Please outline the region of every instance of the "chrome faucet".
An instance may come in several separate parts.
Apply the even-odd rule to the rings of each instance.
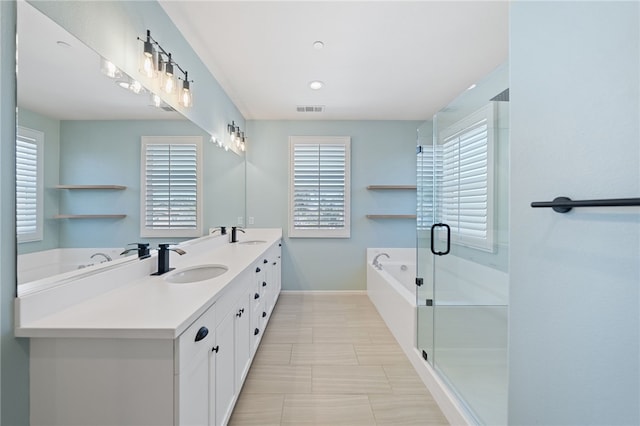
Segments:
[[[379,270],[383,269],[382,268],[382,265],[379,263],[378,258],[381,256],[386,256],[387,258],[391,258],[390,257],[387,253],[378,253],[374,258],[372,262],[373,267],[374,267]]]
[[[112,261],[112,259],[109,255],[99,252],[90,256],[91,260],[92,259],[96,256],[102,256],[106,259],[101,262],[101,263],[108,262],[108,261]]]

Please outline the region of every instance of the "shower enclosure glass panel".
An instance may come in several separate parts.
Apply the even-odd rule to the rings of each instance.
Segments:
[[[419,144],[431,154],[419,156],[418,170],[431,170],[432,178],[418,178],[418,196],[430,194],[433,201],[431,211],[421,214],[425,220],[431,215],[430,233],[425,232],[428,225],[424,222],[422,231],[418,219],[418,274],[424,274],[425,284],[417,290],[418,314],[418,346],[425,352],[436,371],[467,407],[470,415],[480,424],[507,424],[507,317],[508,295],[508,125],[509,121],[508,68],[503,65],[434,116],[432,124],[432,142],[425,143],[427,138],[419,136]],[[432,306],[428,308],[429,294],[432,298]],[[426,331],[430,326],[432,331],[430,336]]]
[[[435,174],[433,156],[433,129],[432,122],[428,121],[418,128],[417,135],[418,146],[417,153],[417,232],[416,253],[417,277],[422,278],[422,285],[418,286],[416,292],[417,320],[417,346],[421,349],[423,358],[433,365],[434,321],[433,295],[434,285],[434,258],[430,249],[431,242],[430,233],[431,227],[435,220],[434,215],[434,182]]]

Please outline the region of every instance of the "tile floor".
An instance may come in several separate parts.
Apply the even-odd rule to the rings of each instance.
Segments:
[[[448,425],[447,421],[366,295],[352,294],[343,295],[299,294],[282,293],[280,297],[252,365],[230,421],[230,425],[395,425]]]

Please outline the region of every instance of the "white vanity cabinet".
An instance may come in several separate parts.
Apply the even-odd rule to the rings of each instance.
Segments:
[[[250,346],[250,310],[249,295],[252,282],[250,273],[246,272],[237,277],[232,287],[226,289],[216,304],[191,325],[177,340],[178,368],[176,396],[177,404],[177,425],[222,425],[227,423],[240,390],[249,368],[251,359]],[[204,335],[204,329],[209,333]]]
[[[244,261],[227,281],[210,281],[212,291],[202,289],[205,284],[179,284],[186,287],[172,287],[156,278],[143,278],[129,288],[122,287],[73,306],[18,329],[21,335],[30,339],[30,424],[52,426],[72,425],[120,425],[189,426],[224,425],[228,422],[277,297],[280,272],[279,239],[272,239],[270,249],[258,252],[254,246],[231,246],[216,254],[216,258],[230,265],[253,250],[251,258]],[[194,320],[167,320],[167,317],[191,318],[195,309],[202,313]],[[197,261],[204,263],[212,261],[203,254]],[[184,302],[197,307],[185,311]]]

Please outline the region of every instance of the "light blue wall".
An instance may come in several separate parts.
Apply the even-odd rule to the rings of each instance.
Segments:
[[[637,207],[576,209],[564,215],[545,209],[532,209],[528,204],[564,195],[576,199],[640,197],[640,43],[638,2],[515,2],[511,3],[511,243],[509,381],[509,425],[640,425],[639,285],[640,281],[640,211]]]
[[[13,335],[13,301],[15,296],[16,278],[15,202],[15,130],[16,120],[15,49],[16,2],[0,1],[0,176],[0,328],[0,424],[5,425],[27,425],[29,420],[28,413],[28,341],[24,339],[16,339]]]
[[[61,128],[60,184],[111,184],[127,186],[124,191],[59,191],[60,201],[60,213],[83,214],[126,214],[125,219],[60,220],[60,247],[123,247],[128,243],[140,241],[140,160],[141,153],[140,142],[142,136],[203,136],[203,235],[211,227],[235,224],[238,216],[244,216],[244,159],[230,152],[226,152],[210,142],[206,133],[189,121],[183,120],[162,120],[106,121],[62,121]]]
[[[372,191],[365,188],[373,184],[416,184],[416,130],[421,123],[410,121],[248,121],[247,126],[250,142],[247,158],[247,217],[254,217],[256,227],[282,227],[285,237],[283,256],[283,289],[288,290],[365,290],[366,281],[365,252],[367,247],[415,247],[415,219],[367,219],[364,215],[372,213],[416,214],[416,191]],[[292,239],[287,237],[288,221],[288,137],[294,135],[351,136],[351,239]]]
[[[22,254],[51,249],[59,247],[59,221],[52,219],[54,215],[59,213],[59,193],[49,183],[58,183],[60,166],[60,121],[37,113],[20,108],[18,112],[18,122],[20,126],[40,131],[44,134],[44,180],[43,199],[44,203],[43,218],[43,240],[18,244],[18,253]]]

